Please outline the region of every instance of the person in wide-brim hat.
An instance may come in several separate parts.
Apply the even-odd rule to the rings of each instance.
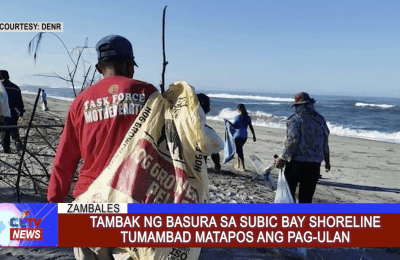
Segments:
[[[312,98],[310,98],[309,94],[305,92],[300,92],[296,94],[295,93],[294,101],[293,105],[291,107],[302,104],[313,104],[317,101]]]
[[[298,198],[299,203],[311,203],[316,187],[318,181],[320,177],[320,170],[321,162],[325,161],[326,172],[330,170],[330,163],[328,139],[329,134],[329,130],[326,123],[325,118],[316,111],[313,106],[316,101],[305,92],[299,92],[294,97],[294,104],[290,107],[295,107],[295,113],[287,119],[287,126],[285,144],[282,154],[274,161],[277,168],[282,168],[286,166],[284,173],[295,202],[295,194],[298,184],[299,186]]]

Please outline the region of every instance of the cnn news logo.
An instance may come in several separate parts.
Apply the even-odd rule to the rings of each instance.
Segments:
[[[10,240],[32,240],[39,241],[43,240],[43,229],[39,228],[42,218],[29,218],[30,211],[26,210],[25,212],[22,212],[20,218],[14,217],[10,219]]]

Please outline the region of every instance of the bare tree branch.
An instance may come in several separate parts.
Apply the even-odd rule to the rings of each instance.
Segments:
[[[60,76],[54,72],[52,72],[56,75],[52,75],[38,74],[33,75],[35,76],[46,77],[53,78],[57,78],[61,79],[65,81],[69,81],[69,80]]]
[[[162,94],[164,92],[165,82],[165,75],[166,67],[168,63],[166,60],[165,47],[165,18],[166,10],[167,6],[165,6],[163,12],[162,30],[162,37],[163,55],[163,64],[162,77],[162,81],[160,85],[161,91]]]
[[[88,75],[91,73],[92,67],[91,65],[87,70],[85,63],[88,62],[84,59],[83,55],[85,51],[91,49],[88,46],[88,37],[86,37],[85,42],[85,46],[81,47],[76,47],[70,52],[63,41],[55,33],[51,33],[60,40],[64,47],[74,66],[71,69],[67,64],[68,77],[63,77],[53,72],[57,76],[39,75],[46,77],[53,77],[58,78],[67,82],[67,84],[71,84],[73,89],[74,94],[75,98],[77,96],[76,89],[76,83],[79,83],[76,78],[78,72],[79,66],[83,66],[83,81],[81,87],[81,91],[87,87],[88,83]],[[44,32],[36,34],[33,39],[29,43],[28,48],[28,52],[33,55],[35,63],[36,63],[41,44],[43,42],[43,38]],[[96,70],[94,70],[90,83],[92,84],[96,76]],[[71,54],[75,53],[77,51],[77,57],[75,61]]]
[[[40,47],[43,37],[43,35],[47,32],[39,32],[29,43],[28,48],[28,52],[30,55],[33,51],[34,56],[34,60],[36,64],[36,62],[38,57],[38,52],[39,54]],[[54,33],[50,32],[48,32],[56,37],[60,40],[67,52],[72,62],[73,62],[75,66],[76,64],[66,46],[59,36]]]

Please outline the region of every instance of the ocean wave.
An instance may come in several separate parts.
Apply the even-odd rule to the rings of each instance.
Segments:
[[[40,88],[44,89],[49,88],[56,88],[60,89],[64,88],[69,89],[71,88],[72,90],[72,86],[61,85],[51,84],[52,85],[46,84],[21,84],[18,86],[22,87],[31,88]]]
[[[276,102],[241,102],[247,106],[248,105],[275,105],[273,106],[277,105],[281,105],[284,103]]]
[[[49,98],[60,99],[58,100],[73,101],[74,99],[75,98],[71,98],[65,97],[55,96],[47,94],[48,99]],[[26,91],[25,90],[21,91],[22,94],[26,94],[37,95],[37,92]]]
[[[337,135],[340,136],[358,138],[371,140],[387,142],[392,143],[400,143],[400,132],[387,133],[383,132],[375,131],[364,130],[354,129],[348,127],[344,127],[339,125],[328,123],[328,127],[330,130],[331,134]]]
[[[221,110],[219,114],[215,116],[207,116],[207,119],[215,120],[219,121],[223,121],[224,119],[233,120],[233,119],[237,114],[237,112],[238,111],[227,108],[223,108],[225,109]]]
[[[69,89],[73,90],[73,86],[62,86],[51,85],[47,86],[47,88],[56,89],[66,89],[71,90]],[[75,90],[79,90],[82,88],[80,87],[75,86]]]
[[[211,98],[216,98],[233,99],[237,99],[256,100],[266,101],[281,102],[292,102],[295,100],[292,98],[284,98],[274,97],[270,97],[255,95],[237,95],[231,94],[224,93],[220,94],[206,94]]]
[[[61,100],[69,101],[73,101],[75,99],[73,98],[62,97],[56,96],[48,95],[48,97]]]
[[[252,124],[258,126],[275,128],[284,129],[286,126],[286,121],[287,117],[282,116],[278,116],[260,111],[252,112],[254,111],[248,111],[249,114],[252,118]],[[219,121],[223,121],[225,119],[229,119],[227,120],[233,121],[234,117],[238,114],[236,110],[228,109],[230,108],[226,108],[222,110],[221,110],[219,114],[216,116],[207,116],[207,119]]]
[[[376,131],[356,129],[335,124],[328,122],[327,124],[331,134],[332,135],[347,137],[364,139],[377,141],[393,143],[400,143],[400,132],[395,132],[391,133]],[[282,129],[286,129],[287,117],[283,116],[278,116],[260,111],[247,111],[252,118],[252,124],[257,126],[275,128]],[[225,118],[232,121],[235,116],[237,115],[237,111],[228,108],[224,108],[217,116],[206,116],[210,120],[223,121]]]
[[[357,102],[355,105],[355,106],[360,107],[375,107],[387,109],[387,108],[391,108],[395,107],[395,105],[383,104],[373,104],[365,103]]]

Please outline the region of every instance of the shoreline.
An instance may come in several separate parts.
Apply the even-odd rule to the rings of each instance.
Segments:
[[[393,142],[373,139],[354,136],[349,136],[339,135],[331,133],[329,137],[349,138],[353,139],[371,141],[390,144],[400,145],[400,143]],[[69,108],[69,104],[73,101],[73,98],[69,98],[51,97],[47,96],[48,103],[52,102],[57,103],[63,102],[67,103]],[[257,127],[261,129],[261,130],[265,128],[265,129],[281,131],[285,132],[286,130],[285,128],[266,126],[254,125],[252,126]],[[28,100],[29,99],[34,99],[36,96],[36,94],[30,93],[22,93],[23,97],[26,96]],[[215,122],[215,123],[219,122],[223,124],[223,120],[215,119],[207,119],[208,124],[210,124],[210,122]],[[68,111],[68,107],[67,110],[62,112],[59,114],[63,117],[65,117],[67,111]],[[391,133],[383,132],[381,133],[388,134],[395,134],[396,132]],[[400,130],[399,128],[399,132],[400,134]],[[40,104],[40,99],[39,102]]]
[[[316,191],[313,203],[399,203],[400,199],[400,177],[398,173],[399,168],[400,144],[394,144],[377,141],[336,136],[330,136],[330,144],[332,169],[330,173],[325,173],[321,167],[323,178],[318,182]],[[219,173],[214,171],[212,160],[208,158],[208,173],[210,184],[211,203],[264,203],[259,206],[267,206],[274,202],[275,192],[269,190],[264,183],[251,180],[256,168],[249,161],[249,156],[254,154],[268,165],[272,163],[274,154],[282,152],[285,130],[281,129],[254,126],[257,139],[256,143],[251,141],[251,132],[249,138],[244,147],[245,163],[247,170],[243,172],[237,172],[234,168],[235,159],[223,165]],[[203,248],[200,255],[199,260],[212,259],[228,260],[251,259],[274,259],[279,260],[300,259],[300,255],[293,250],[282,248]],[[308,259],[323,259],[327,260],[342,259],[400,259],[400,248],[306,248]],[[0,259],[50,259],[71,260],[75,259],[72,248],[0,248]],[[63,122],[71,102],[48,97],[48,106],[51,111],[41,111],[40,102],[35,113],[38,118],[57,118]],[[213,128],[223,139],[225,128],[223,122],[208,120],[207,124]],[[37,95],[23,94],[26,109],[31,110]],[[41,198],[33,193],[29,195],[30,202],[34,202]],[[11,197],[7,198],[3,197],[3,202],[14,202],[15,198]],[[277,179],[277,169],[272,174]],[[219,153],[223,159],[223,150]],[[30,118],[24,118],[27,122]],[[28,197],[24,197],[25,202]]]
[[[314,199],[319,203],[394,203],[400,201],[400,194],[398,170],[400,169],[400,144],[357,138],[332,135],[329,138],[331,163],[332,167],[330,173],[325,173],[322,162],[321,171],[323,177],[320,182],[324,185],[318,185]],[[222,165],[222,172],[229,173],[235,173],[249,177],[256,171],[248,156],[254,154],[268,165],[272,164],[274,154],[280,154],[282,150],[285,136],[285,130],[254,125],[257,141],[253,142],[249,130],[249,138],[244,146],[244,150],[246,171],[238,173],[234,168],[234,160]],[[39,116],[46,116],[57,117],[61,120],[64,120],[71,102],[53,98],[48,98],[49,111],[41,111],[39,104],[37,112]],[[207,124],[213,128],[223,140],[225,133],[225,126],[222,122],[214,120],[207,120]],[[24,101],[33,105],[36,95],[23,94]],[[209,169],[214,167],[210,158],[208,164]],[[223,151],[220,151],[221,161],[223,157]],[[273,173],[277,177],[277,169]],[[343,188],[347,192],[342,192]]]

